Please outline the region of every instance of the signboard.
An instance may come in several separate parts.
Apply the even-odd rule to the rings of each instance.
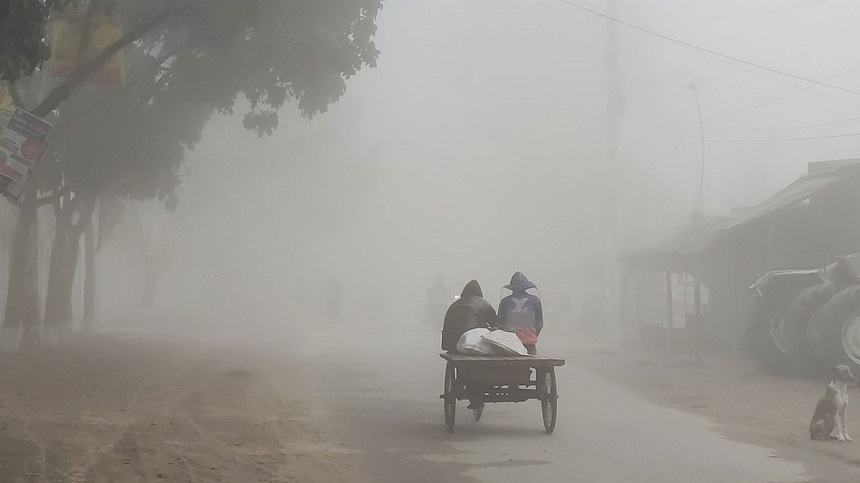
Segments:
[[[14,101],[8,87],[4,85],[0,85],[0,132],[4,128],[9,121],[16,108]]]
[[[21,109],[16,109],[9,122],[0,134],[0,175],[10,178],[12,181],[25,183],[36,166],[47,146],[46,139],[51,127],[47,122]]]
[[[93,15],[90,24],[90,39],[81,52],[82,33],[84,28],[84,18],[80,13],[69,8],[64,14],[53,21],[51,31],[51,56],[47,64],[49,74],[55,77],[68,77],[81,65],[89,62],[122,37],[122,28],[116,20],[103,14]],[[89,77],[89,80],[105,87],[114,88],[122,88],[125,83],[125,62],[123,52],[121,51],[116,54]]]

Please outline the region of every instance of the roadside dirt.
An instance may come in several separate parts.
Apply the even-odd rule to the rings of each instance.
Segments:
[[[580,345],[568,362],[616,383],[637,394],[660,405],[678,409],[702,416],[713,422],[719,431],[734,439],[791,448],[795,451],[814,452],[860,468],[860,432],[856,422],[851,425],[854,443],[810,441],[808,434],[808,425],[815,405],[823,393],[827,382],[772,374],[763,371],[755,361],[724,354],[706,354],[700,364],[690,355],[651,352],[628,347],[595,349]],[[860,395],[855,388],[849,388],[849,394],[853,396],[848,414],[858,414],[852,420],[857,422],[860,417]]]
[[[201,342],[182,337],[128,336],[101,336],[74,343],[68,348],[30,354],[0,354],[0,482],[132,482],[171,481],[194,482],[277,482],[340,481],[337,470],[326,464],[325,430],[313,420],[312,407],[302,390],[301,370],[269,341],[270,347],[252,344]]]

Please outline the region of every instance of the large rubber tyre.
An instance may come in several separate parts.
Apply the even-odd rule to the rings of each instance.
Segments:
[[[558,397],[555,372],[553,367],[548,370],[544,371],[540,375],[543,379],[540,385],[541,395],[541,404],[543,421],[546,433],[551,434],[554,430],[556,424],[558,405],[557,403]]]
[[[751,342],[756,356],[765,368],[779,372],[791,371],[792,365],[790,333],[783,317],[785,311],[795,298],[806,289],[819,284],[822,280],[817,272],[805,273],[773,273],[771,278],[767,275],[756,282],[758,296],[755,300],[750,312],[749,336],[747,340]]]
[[[791,299],[765,297],[756,299],[751,310],[751,325],[755,356],[763,366],[770,370],[783,373],[791,364],[791,357],[786,347],[777,339],[782,330],[783,314]]]
[[[449,362],[446,367],[443,397],[445,423],[447,432],[450,433],[453,431],[455,419],[457,398],[456,399],[457,384],[455,366]]]
[[[803,290],[785,308],[781,314],[781,325],[777,339],[782,348],[788,353],[793,370],[802,374],[808,374],[816,365],[816,358],[809,346],[807,335],[810,321],[814,313],[826,304],[837,292],[837,286],[831,282],[823,282]]]
[[[846,288],[837,293],[814,314],[810,321],[807,331],[807,339],[810,349],[826,369],[839,364],[846,364],[854,371],[860,370],[860,284]]]

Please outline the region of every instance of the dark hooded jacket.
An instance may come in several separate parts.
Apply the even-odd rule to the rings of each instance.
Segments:
[[[448,351],[456,351],[456,345],[463,333],[474,328],[487,328],[497,325],[497,318],[494,308],[483,297],[482,291],[477,280],[471,280],[464,288],[459,299],[450,305],[445,315],[442,336],[442,349]]]

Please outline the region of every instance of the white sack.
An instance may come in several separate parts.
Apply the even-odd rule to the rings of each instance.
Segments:
[[[491,355],[493,347],[482,341],[482,337],[490,332],[487,328],[476,328],[467,331],[461,336],[457,344],[457,351],[460,353],[470,355]]]
[[[527,350],[515,333],[509,332],[502,330],[495,330],[481,336],[483,340],[502,351],[504,355],[519,355],[523,356],[527,355]]]

